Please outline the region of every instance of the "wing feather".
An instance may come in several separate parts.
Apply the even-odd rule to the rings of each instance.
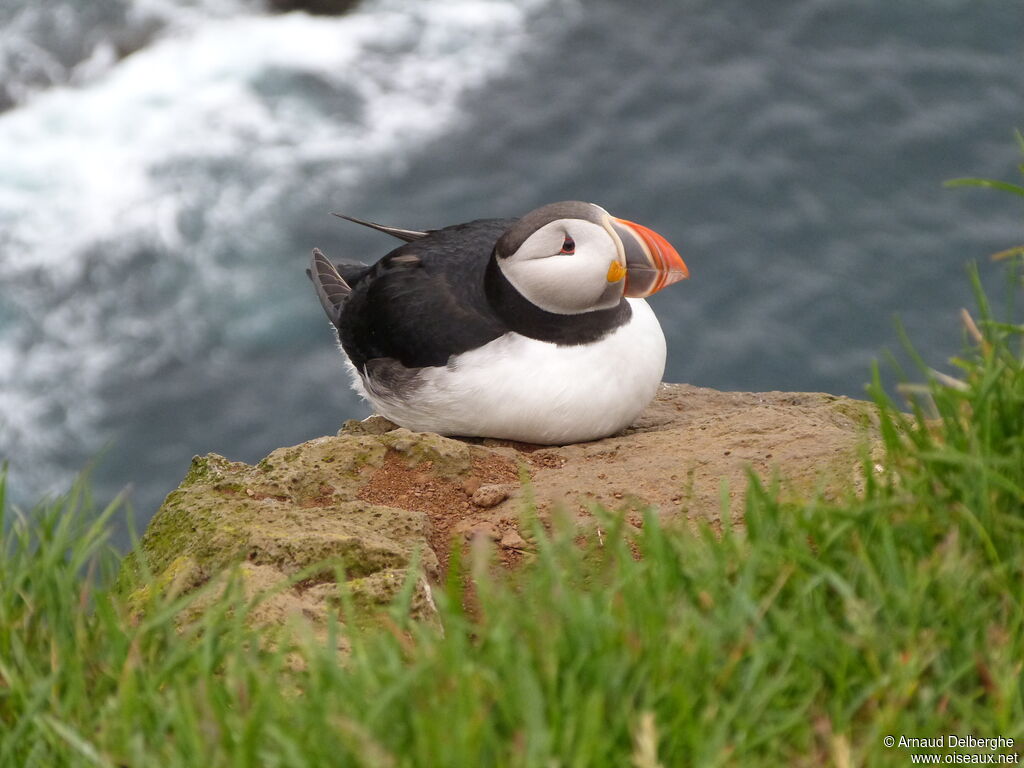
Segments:
[[[388,234],[406,242],[410,242],[421,239],[427,236],[430,232],[405,229],[383,225],[334,212],[333,215],[351,222]]]

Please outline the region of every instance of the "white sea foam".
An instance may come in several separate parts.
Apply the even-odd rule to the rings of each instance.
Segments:
[[[153,13],[184,8],[162,38],[128,57],[87,86],[53,88],[0,116],[0,450],[19,470],[54,479],[48,456],[58,447],[96,450],[105,439],[97,427],[102,386],[113,377],[133,376],[185,355],[218,318],[209,316],[210,296],[232,305],[254,300],[265,287],[245,282],[235,264],[238,258],[260,258],[236,246],[274,238],[268,214],[307,184],[312,171],[331,173],[333,187],[354,187],[368,174],[397,162],[443,132],[458,117],[460,96],[507,68],[526,44],[528,20],[547,0],[430,0],[370,2],[344,17],[233,15],[235,0],[210,0],[198,5],[145,0]]]

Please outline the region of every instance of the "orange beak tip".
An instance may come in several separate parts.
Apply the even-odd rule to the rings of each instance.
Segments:
[[[643,244],[646,254],[637,258],[631,263],[627,257],[627,268],[631,271],[648,273],[651,277],[638,281],[634,292],[630,294],[630,287],[627,286],[627,294],[639,297],[650,295],[666,287],[689,277],[689,269],[674,247],[661,235],[647,227],[624,219],[614,219],[618,223],[625,226]]]

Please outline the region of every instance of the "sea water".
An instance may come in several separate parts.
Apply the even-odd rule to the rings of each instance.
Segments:
[[[90,463],[101,500],[126,487],[142,523],[181,478],[192,455],[213,452],[252,462],[279,446],[334,432],[342,420],[369,413],[349,388],[333,336],[303,271],[315,245],[337,258],[375,260],[395,243],[329,216],[335,210],[404,227],[431,228],[479,217],[516,215],[557,199],[585,199],[656,229],[679,248],[693,277],[651,299],[670,343],[667,379],[726,389],[818,390],[861,397],[872,361],[898,344],[892,318],[899,316],[925,359],[941,369],[962,344],[956,313],[971,300],[964,264],[980,259],[986,282],[999,292],[998,270],[986,255],[1024,241],[1018,201],[986,190],[943,190],[942,181],[967,174],[1013,178],[1018,159],[1011,132],[1024,124],[1024,6],[1017,0],[909,3],[832,1],[620,3],[609,0],[368,0],[347,16],[269,15],[256,0],[106,0],[93,4],[8,0],[0,15],[0,368],[0,456],[10,464],[10,486],[21,503],[61,487]]]

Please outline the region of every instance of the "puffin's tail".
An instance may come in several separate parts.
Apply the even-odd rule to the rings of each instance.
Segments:
[[[313,283],[318,297],[325,312],[335,327],[340,329],[340,320],[341,310],[352,290],[350,286],[338,271],[334,264],[318,249],[313,249],[310,266],[306,271]]]

